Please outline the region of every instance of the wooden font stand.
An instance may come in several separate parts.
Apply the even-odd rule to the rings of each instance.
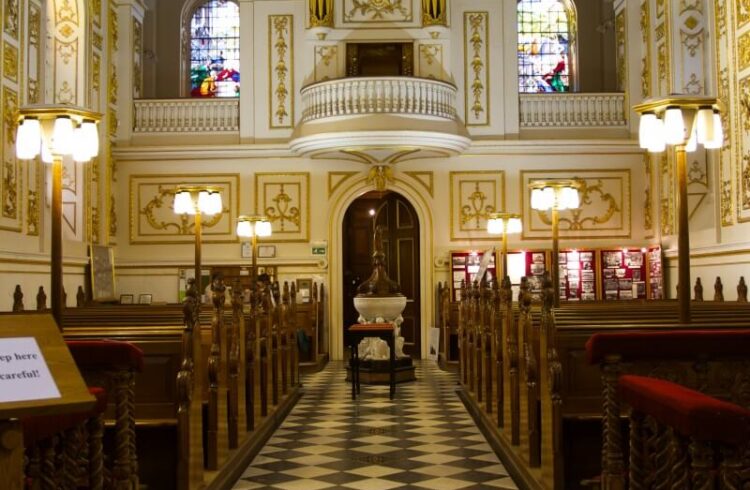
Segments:
[[[60,398],[36,400],[24,400],[0,403],[0,472],[7,490],[23,490],[23,470],[24,448],[19,418],[40,415],[60,414],[88,410],[93,407],[95,399],[90,394],[52,316],[35,314],[0,315],[0,347],[5,339],[20,338],[34,338],[60,394]]]

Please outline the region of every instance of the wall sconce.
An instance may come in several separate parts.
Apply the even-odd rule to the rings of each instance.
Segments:
[[[64,157],[71,157],[77,162],[85,162],[99,155],[99,138],[97,125],[101,118],[100,114],[70,105],[35,105],[24,107],[19,110],[15,144],[17,159],[30,160],[40,156],[45,163],[52,164],[51,242],[51,311],[58,325],[62,329],[63,296],[62,272],[62,166]]]

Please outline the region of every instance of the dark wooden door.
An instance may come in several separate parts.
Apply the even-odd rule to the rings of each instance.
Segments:
[[[373,193],[365,195],[352,203],[345,216],[343,226],[344,248],[343,258],[344,282],[344,314],[345,326],[356,323],[358,315],[353,306],[353,298],[356,294],[356,287],[369,277],[372,271],[372,250],[373,218],[370,214],[371,209],[375,211],[375,220],[383,229],[383,237],[388,276],[399,283],[402,292],[407,298],[407,305],[403,313],[402,334],[405,340],[405,352],[415,358],[421,358],[421,343],[419,281],[420,262],[419,251],[419,223],[415,211],[409,202],[398,193]]]

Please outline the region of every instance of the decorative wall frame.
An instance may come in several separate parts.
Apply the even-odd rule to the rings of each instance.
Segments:
[[[235,223],[239,213],[239,205],[240,179],[238,174],[191,174],[187,175],[165,174],[152,174],[148,175],[131,175],[129,186],[130,244],[192,243],[194,239],[194,221],[192,216],[181,216],[173,213],[173,202],[175,189],[180,185],[208,185],[219,189],[222,196],[223,212],[211,218],[203,218],[203,243],[221,243],[236,242]]]
[[[463,171],[461,172],[450,172],[450,220],[451,241],[470,240],[497,240],[497,236],[487,234],[487,218],[489,213],[505,211],[505,173],[501,171]]]
[[[579,209],[560,211],[560,238],[594,239],[599,238],[630,238],[632,233],[631,224],[631,169],[603,170],[587,170],[571,169],[569,170],[545,170],[521,171],[520,185],[521,207],[524,224],[522,239],[551,239],[551,220],[549,212],[541,212],[530,209],[530,182],[554,179],[573,179],[581,184],[581,205]]]
[[[464,41],[465,81],[464,85],[465,99],[465,118],[466,126],[490,126],[489,69],[489,12],[484,12],[464,12]]]
[[[292,15],[269,15],[268,20],[268,39],[269,61],[268,73],[269,79],[269,128],[274,129],[285,129],[292,128],[294,124],[294,59],[293,55],[294,43],[293,37],[294,25],[294,19]]]
[[[260,172],[255,174],[255,213],[267,216],[272,225],[272,235],[268,240],[272,242],[309,242],[309,235],[310,209],[309,205],[310,187],[310,174],[305,172],[265,173]]]

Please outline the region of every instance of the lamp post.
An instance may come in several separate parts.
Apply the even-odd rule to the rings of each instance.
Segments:
[[[681,323],[691,322],[690,301],[690,267],[689,218],[687,198],[687,153],[696,151],[699,143],[706,149],[717,149],[722,147],[724,139],[720,115],[719,103],[716,98],[709,97],[673,95],[665,98],[647,101],[634,107],[635,111],[640,114],[639,137],[640,146],[652,153],[664,152],[668,145],[674,146],[678,183],[678,250],[679,318]]]
[[[272,228],[271,224],[266,217],[257,215],[251,216],[242,215],[238,218],[237,227],[237,235],[243,238],[250,238],[252,246],[252,265],[251,284],[252,302],[251,306],[255,307],[257,272],[257,239],[271,236],[272,232]]]
[[[554,306],[559,308],[559,295],[560,291],[559,276],[559,211],[567,209],[576,209],[580,206],[579,184],[571,180],[558,180],[554,181],[533,181],[529,186],[531,190],[531,208],[540,211],[551,210],[552,234],[553,243],[552,254],[551,276],[554,290]]]
[[[508,234],[516,234],[522,232],[522,220],[520,215],[509,213],[493,213],[488,216],[487,227],[488,233],[495,235],[502,235],[501,263],[502,265],[500,279],[508,275],[507,262],[507,250]]]
[[[175,192],[173,209],[176,214],[189,215],[194,215],[195,253],[195,279],[196,289],[200,295],[202,251],[201,245],[202,239],[202,215],[210,216],[221,213],[223,209],[221,195],[218,189],[208,186],[178,186]]]
[[[35,105],[24,107],[19,110],[16,138],[16,155],[18,159],[32,160],[41,154],[42,161],[52,164],[51,240],[51,310],[59,328],[62,329],[63,296],[62,225],[62,166],[65,158],[71,158],[76,162],[85,163],[99,154],[99,138],[97,125],[101,118],[100,114],[70,105]]]

